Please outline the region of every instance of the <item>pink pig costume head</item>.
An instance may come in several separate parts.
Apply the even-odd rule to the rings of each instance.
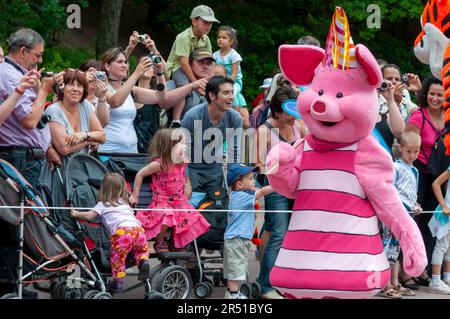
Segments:
[[[369,135],[372,131],[377,119],[378,109],[377,89],[382,81],[382,74],[374,57],[366,47],[360,44],[353,47],[348,33],[348,52],[346,57],[341,54],[333,55],[334,40],[329,38],[327,42],[327,52],[318,47],[306,45],[282,45],[279,50],[279,60],[281,68],[287,79],[297,85],[305,85],[310,84],[309,88],[300,95],[297,102],[298,109],[303,119],[313,135],[322,140],[330,142],[347,143],[355,142]],[[342,52],[344,48],[338,48]]]

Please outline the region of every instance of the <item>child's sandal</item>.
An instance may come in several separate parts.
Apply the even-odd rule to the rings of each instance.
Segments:
[[[402,295],[395,289],[391,286],[387,286],[387,287],[383,289],[379,292],[379,296],[380,296],[391,299],[401,299],[402,297]]]
[[[394,288],[401,296],[415,296],[416,294],[415,292],[408,288],[404,287],[403,286],[399,284],[398,286]]]

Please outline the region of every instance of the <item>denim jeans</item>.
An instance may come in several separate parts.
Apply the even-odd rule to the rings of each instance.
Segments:
[[[263,226],[264,230],[270,232],[270,237],[260,263],[260,272],[258,280],[262,288],[262,293],[266,293],[274,289],[271,284],[269,279],[270,273],[274,265],[289,225],[291,213],[283,213],[265,213],[265,221]],[[292,210],[293,205],[293,201],[275,192],[265,196],[265,210]]]
[[[41,171],[43,163],[43,160],[37,160],[32,158],[24,151],[19,151],[15,150],[14,152],[0,152],[0,158],[1,158],[8,162],[16,168],[33,187],[34,187],[39,183],[40,179]]]

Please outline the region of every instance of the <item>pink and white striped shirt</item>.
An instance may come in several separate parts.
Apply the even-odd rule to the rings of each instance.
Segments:
[[[291,295],[296,298],[370,298],[387,284],[390,274],[389,265],[383,249],[378,227],[378,218],[355,173],[355,160],[358,144],[342,145],[333,149],[313,149],[305,140],[300,170],[300,178],[294,208],[289,227],[270,277],[273,286],[287,296]]]

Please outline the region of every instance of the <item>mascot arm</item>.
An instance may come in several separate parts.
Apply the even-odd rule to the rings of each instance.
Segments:
[[[427,264],[427,259],[423,240],[419,230],[413,219],[409,216],[404,207],[393,184],[393,178],[394,174],[392,161],[390,157],[375,140],[370,136],[360,141],[355,161],[355,172],[358,179],[379,218],[393,233],[395,237],[399,240],[404,256],[404,270],[411,276],[415,277],[421,275]]]
[[[300,167],[303,151],[303,142],[298,145],[295,145],[296,148],[285,142],[281,142],[271,149],[267,157],[267,176],[270,184],[274,190],[276,192],[288,198],[294,199],[299,184],[300,172]]]

